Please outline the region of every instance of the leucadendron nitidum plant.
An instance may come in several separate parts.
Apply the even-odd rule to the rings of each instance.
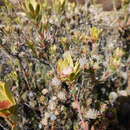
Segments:
[[[98,41],[100,38],[102,31],[102,29],[98,29],[97,27],[92,27],[90,31],[90,37],[88,37],[89,41],[90,39],[94,42],[98,42]]]
[[[74,62],[70,53],[71,52],[65,52],[63,56],[63,59],[59,59],[57,65],[57,71],[59,78],[63,81],[67,81],[71,83],[73,82],[77,79],[79,75],[81,70],[80,69],[80,65],[78,61],[77,60],[74,64]]]
[[[122,60],[121,62],[123,56],[125,53],[122,48],[116,48],[114,52],[112,57],[110,59],[110,68],[112,71],[116,71],[119,67],[120,69],[121,64]]]
[[[0,116],[7,116],[7,113],[9,113],[9,109],[15,105],[16,105],[15,99],[14,98],[12,94],[9,89],[4,82],[0,81]]]
[[[14,110],[13,108],[16,104],[16,102],[14,97],[6,84],[7,83],[5,83],[1,81],[0,82],[0,117],[6,118],[4,119],[10,124],[13,129],[14,125],[13,127],[14,123],[12,122],[14,122],[12,117],[14,116],[14,112],[13,114]]]

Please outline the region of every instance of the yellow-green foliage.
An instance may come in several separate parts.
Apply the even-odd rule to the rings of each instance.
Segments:
[[[15,99],[14,98],[12,94],[9,89],[4,82],[0,81],[0,116],[5,117],[10,115],[11,113],[10,114],[9,109],[15,105],[16,105]]]
[[[102,30],[95,27],[92,27],[90,32],[91,36],[90,34],[92,40],[96,41],[97,42],[99,40]]]
[[[114,71],[118,69],[121,65],[122,56],[125,54],[122,48],[116,48],[113,55],[110,59],[110,68]]]
[[[35,0],[25,0],[25,2],[23,4],[23,8],[26,13],[28,17],[34,20],[40,21],[42,17],[41,12],[41,4],[39,3]]]
[[[76,80],[77,76],[79,75],[80,69],[80,65],[78,61],[74,64],[73,60],[71,56],[70,52],[66,52],[64,55],[64,58],[59,60],[57,64],[57,71],[61,80],[66,81],[72,82]]]

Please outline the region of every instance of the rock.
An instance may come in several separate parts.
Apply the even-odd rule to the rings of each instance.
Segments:
[[[97,5],[98,4],[102,4],[104,12],[105,11],[110,11],[114,9],[113,4],[113,0],[96,0]],[[115,5],[116,9],[120,9],[121,7],[121,0],[115,0]]]
[[[91,0],[93,1],[89,3],[96,4],[102,4],[104,12],[105,11],[112,11],[114,9],[113,6],[113,0]],[[116,9],[120,9],[122,4],[121,0],[115,0],[115,5]],[[69,0],[71,2],[76,2],[80,4],[84,4],[86,3],[84,2],[88,0]]]

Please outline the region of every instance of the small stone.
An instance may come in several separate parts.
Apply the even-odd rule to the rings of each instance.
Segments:
[[[53,110],[51,111],[55,110],[56,106],[56,103],[54,101],[50,101],[48,107],[48,109]]]
[[[54,96],[52,98],[53,102],[55,100],[57,100],[57,98],[58,97]]]
[[[40,123],[39,125],[39,129],[42,129],[42,124]]]
[[[29,97],[33,97],[34,95],[34,93],[33,92],[29,92]]]
[[[45,112],[44,116],[47,120],[50,116],[50,113],[49,112]]]
[[[43,120],[42,118],[41,124],[46,125],[44,126],[48,125],[48,121],[45,117]]]
[[[48,89],[43,89],[42,92],[43,95],[46,95],[48,93]]]
[[[118,91],[119,96],[127,96],[127,92],[125,90],[122,90]]]
[[[54,77],[51,82],[52,85],[55,86],[60,86],[61,85],[61,81],[56,77]]]
[[[61,113],[57,110],[56,109],[54,113],[56,114],[54,115],[59,115]]]
[[[59,99],[64,100],[66,99],[66,96],[64,92],[60,91],[57,96]]]
[[[116,100],[118,96],[116,92],[111,92],[109,96],[109,101],[112,103]]]
[[[56,114],[51,114],[50,119],[54,121],[55,120],[57,119],[55,115]]]
[[[61,107],[61,111],[64,111],[64,108],[66,107],[62,106]]]

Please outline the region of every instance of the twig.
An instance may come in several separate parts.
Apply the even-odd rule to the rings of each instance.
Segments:
[[[86,127],[85,122],[82,116],[82,111],[81,113],[80,105],[78,101],[78,99],[74,100],[76,101],[77,107],[77,108],[81,122],[81,124],[84,129],[84,130],[88,130],[87,125]]]

